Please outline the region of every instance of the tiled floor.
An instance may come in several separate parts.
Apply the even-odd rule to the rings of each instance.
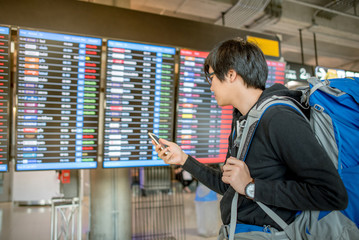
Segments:
[[[50,228],[51,208],[47,206],[43,207],[20,207],[15,205],[11,203],[0,203],[1,229],[0,235],[0,239],[9,240],[35,239],[40,240],[50,239]]]
[[[22,240],[26,239],[31,240],[46,240],[50,239],[51,231],[51,206],[20,206],[9,202],[5,202],[0,204],[0,240]],[[198,234],[196,212],[195,193],[183,193],[184,203],[185,224],[186,232],[186,240],[214,240],[218,238],[215,236],[203,237]],[[213,224],[216,228],[215,233],[219,229],[220,223],[218,205],[215,201],[214,206],[200,206],[204,211],[211,215],[205,216],[201,216],[202,220],[211,218],[215,220],[217,218],[218,221]],[[83,213],[84,217],[82,223],[82,230],[83,232],[82,239],[87,239],[88,225],[88,215]],[[88,201],[85,197],[83,207],[83,212],[88,212]],[[202,225],[201,229],[207,229]]]

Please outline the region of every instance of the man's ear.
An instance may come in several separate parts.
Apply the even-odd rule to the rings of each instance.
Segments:
[[[235,78],[236,80],[237,75],[236,71],[232,69],[229,70],[227,75],[230,81],[230,82],[234,82]]]

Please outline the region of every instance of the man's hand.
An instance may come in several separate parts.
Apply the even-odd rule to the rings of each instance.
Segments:
[[[247,166],[244,162],[233,157],[229,157],[231,158],[228,158],[226,163],[223,167],[223,172],[222,181],[225,183],[229,184],[240,194],[245,195],[244,191],[247,184],[253,180],[251,177],[249,170]]]
[[[168,141],[164,139],[160,139],[160,143],[164,145],[166,145],[169,147],[162,149],[162,145],[156,145],[156,149],[155,149],[161,159],[165,161],[165,163],[170,164],[183,165],[187,159],[188,155],[182,151],[182,149],[176,144],[172,142]],[[151,143],[155,145],[154,141]]]

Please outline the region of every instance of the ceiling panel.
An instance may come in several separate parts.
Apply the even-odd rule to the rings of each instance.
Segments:
[[[346,70],[359,71],[359,25],[359,16],[355,17],[342,16],[334,13],[329,14],[325,14],[316,7],[330,6],[335,10],[345,11],[350,14],[354,13],[354,2],[359,10],[359,1],[347,0],[272,0],[266,9],[258,13],[251,23],[246,24],[247,28],[243,27],[243,20],[237,25],[233,25],[241,29],[251,31],[268,34],[277,35],[282,39],[282,54],[285,60],[301,62],[301,52],[299,41],[299,29],[302,29],[303,46],[306,58],[312,62],[315,58],[313,38],[314,31],[317,37],[318,57],[322,66],[332,67],[344,66],[350,68]],[[222,24],[221,18],[222,13],[227,11],[239,1],[235,0],[124,0],[129,3],[131,9],[141,11],[215,24],[215,22]],[[88,0],[91,2],[116,6],[123,0]],[[320,15],[330,15],[330,19],[321,18]],[[304,5],[302,2],[311,4],[311,7]],[[314,15],[314,23],[312,20]]]
[[[221,17],[221,13],[226,11],[227,9],[231,7],[231,5],[227,3],[217,2],[219,1],[203,0],[185,0],[183,4],[179,10],[178,11],[182,13],[190,14],[196,16],[204,17],[216,20],[220,17]]]
[[[139,8],[143,9],[148,8],[153,8],[157,9],[161,11],[171,11],[175,12],[181,6],[183,2],[183,0],[131,0],[131,8],[135,9]]]

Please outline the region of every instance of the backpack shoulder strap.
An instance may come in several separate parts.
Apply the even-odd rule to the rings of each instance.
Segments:
[[[248,114],[247,120],[244,125],[242,133],[238,133],[236,141],[240,141],[239,149],[237,155],[237,159],[245,161],[249,148],[251,142],[258,125],[264,113],[269,107],[277,105],[284,105],[289,106],[295,109],[302,114],[305,119],[307,119],[305,116],[295,103],[293,101],[295,100],[288,97],[274,95],[265,99],[252,108]],[[237,218],[238,192],[236,192],[232,200],[231,211],[231,215],[229,235],[229,240],[233,240],[236,226]],[[280,226],[284,229],[288,224],[283,220],[274,212],[269,208],[262,203],[257,202],[260,207]]]
[[[288,225],[282,218],[277,215],[274,211],[264,204],[260,202],[256,202],[263,210],[269,217],[271,217],[274,222],[276,222],[284,231],[288,226]]]
[[[314,77],[312,77],[307,80],[310,85],[311,83],[312,87],[311,86],[310,91],[309,95],[307,99],[307,104],[309,103],[309,99],[312,94],[319,89],[322,91],[334,96],[340,96],[345,94],[346,93],[337,88],[334,88],[330,86],[331,84],[330,80],[327,79],[323,81],[318,79]]]
[[[278,105],[285,105],[291,107],[296,110],[306,119],[307,119],[304,114],[294,102],[295,100],[289,97],[273,95],[273,96],[267,98],[261,102],[256,105],[258,106],[253,107],[248,114],[248,115],[243,131],[239,140],[240,142],[239,149],[237,154],[237,158],[244,161],[248,151],[251,142],[259,122],[267,109],[273,106]]]

